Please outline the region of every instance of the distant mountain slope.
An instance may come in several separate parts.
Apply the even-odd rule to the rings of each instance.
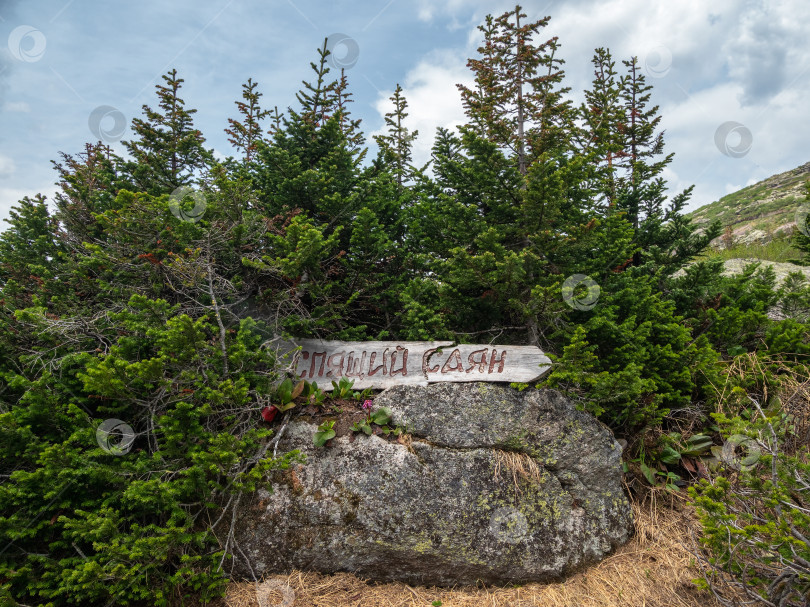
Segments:
[[[810,177],[810,161],[800,167],[771,177],[723,197],[719,200],[699,208],[688,215],[698,227],[707,227],[714,219],[719,219],[724,227],[732,227],[734,242],[743,244],[768,241],[774,237],[785,236],[795,230],[795,213],[805,200],[805,183]],[[722,247],[724,243],[722,235],[713,244]]]

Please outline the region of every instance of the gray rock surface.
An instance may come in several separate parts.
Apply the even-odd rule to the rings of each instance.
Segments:
[[[800,272],[810,281],[810,266],[800,266],[795,264],[784,262],[776,262],[751,258],[735,258],[724,261],[724,274],[729,275],[736,275],[741,274],[746,266],[752,263],[759,262],[761,268],[770,267],[774,270],[777,286],[781,284],[787,277],[789,273],[796,272]]]
[[[759,268],[764,270],[769,267],[774,271],[775,279],[775,288],[779,288],[785,281],[789,274],[796,272],[804,275],[807,281],[810,281],[810,266],[802,266],[785,262],[776,262],[751,258],[733,258],[724,261],[723,275],[732,276],[742,274],[747,266],[753,263],[760,263]],[[781,303],[777,303],[766,312],[772,320],[783,320],[788,317],[805,323],[809,311],[804,308],[798,308],[789,306],[784,308]],[[673,277],[683,276],[686,272],[683,268],[674,273]]]
[[[373,580],[444,585],[541,581],[556,579],[598,561],[629,539],[632,531],[632,511],[621,485],[621,448],[607,428],[554,391],[518,390],[495,384],[475,383],[393,387],[376,397],[373,405],[391,407],[395,423],[406,428],[409,437],[399,443],[374,435],[347,433],[317,450],[311,441],[316,426],[301,420],[288,424],[278,449],[300,449],[307,457],[307,464],[274,473],[273,493],[261,490],[242,503],[235,536],[255,575],[286,571],[295,568],[324,572],[351,571]],[[235,575],[251,578],[244,558],[235,560]]]
[[[810,282],[810,266],[802,266],[785,262],[776,262],[752,258],[733,258],[724,261],[724,265],[723,274],[729,276],[737,275],[741,274],[746,266],[753,263],[759,263],[762,270],[769,266],[774,270],[777,288],[787,277],[791,272],[801,272]],[[672,275],[678,277],[685,274],[685,269],[680,269]]]

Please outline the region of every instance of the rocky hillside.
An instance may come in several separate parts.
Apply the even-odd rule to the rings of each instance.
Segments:
[[[776,175],[723,197],[719,200],[704,206],[688,214],[698,226],[707,226],[716,219],[720,220],[723,226],[731,228],[731,239],[734,244],[764,243],[776,237],[789,235],[795,228],[795,216],[797,209],[805,202],[805,183],[810,177],[810,162],[792,170]],[[726,248],[729,239],[727,235],[719,238],[713,243],[719,248]]]
[[[756,258],[732,258],[724,261],[724,267],[723,274],[729,276],[738,275],[742,273],[747,265],[757,262],[761,264],[761,268],[769,267],[773,269],[775,275],[777,287],[781,285],[791,272],[798,272],[803,274],[810,283],[810,266],[802,266],[791,263],[769,261]],[[685,270],[681,269],[674,274],[675,277],[681,276],[685,274]]]

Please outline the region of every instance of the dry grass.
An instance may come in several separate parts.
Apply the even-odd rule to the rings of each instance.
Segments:
[[[531,457],[525,453],[511,452],[499,450],[495,450],[495,465],[494,476],[495,480],[499,480],[502,468],[505,469],[511,476],[517,496],[521,493],[519,478],[538,484],[542,482],[542,477],[538,463]]]
[[[267,576],[262,594],[268,599],[264,605],[259,604],[255,585],[251,583],[231,583],[226,597],[216,607],[383,607],[425,607],[438,600],[443,607],[525,607],[532,606],[555,607],[714,607],[718,604],[709,593],[699,591],[690,581],[700,574],[688,549],[691,545],[690,530],[695,531],[698,525],[691,508],[678,500],[674,508],[656,503],[649,494],[644,504],[633,503],[636,533],[631,541],[602,562],[559,583],[529,584],[514,588],[486,587],[445,588],[427,587],[412,587],[403,583],[374,584],[348,573],[325,575],[309,572],[295,571],[288,575]],[[282,592],[286,589],[287,601]]]

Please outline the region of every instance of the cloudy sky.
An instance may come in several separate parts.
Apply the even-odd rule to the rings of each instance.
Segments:
[[[476,27],[487,13],[499,15],[515,3],[473,0],[268,0],[142,0],[135,2],[88,0],[0,0],[0,219],[21,196],[55,192],[55,174],[50,163],[60,152],[79,153],[86,142],[104,138],[123,154],[119,139],[129,139],[128,121],[140,115],[143,104],[155,105],[154,85],[173,67],[185,80],[182,96],[197,111],[195,122],[219,156],[233,153],[223,132],[243,84],[250,76],[259,83],[266,107],[291,106],[320,44],[329,36],[335,63],[346,67],[355,101],[353,111],[369,137],[381,127],[391,91],[400,82],[410,105],[410,126],[421,133],[415,149],[417,160],[427,160],[436,126],[453,127],[464,120],[456,84],[471,80],[465,61],[474,54],[480,39]],[[672,194],[695,183],[692,209],[751,183],[810,161],[810,118],[810,68],[810,4],[804,0],[654,0],[526,0],[523,8],[531,20],[551,16],[546,37],[558,36],[572,97],[578,102],[592,77],[590,60],[595,47],[608,47],[617,60],[638,56],[654,88],[652,101],[661,107],[667,150],[677,154],[667,175]]]

